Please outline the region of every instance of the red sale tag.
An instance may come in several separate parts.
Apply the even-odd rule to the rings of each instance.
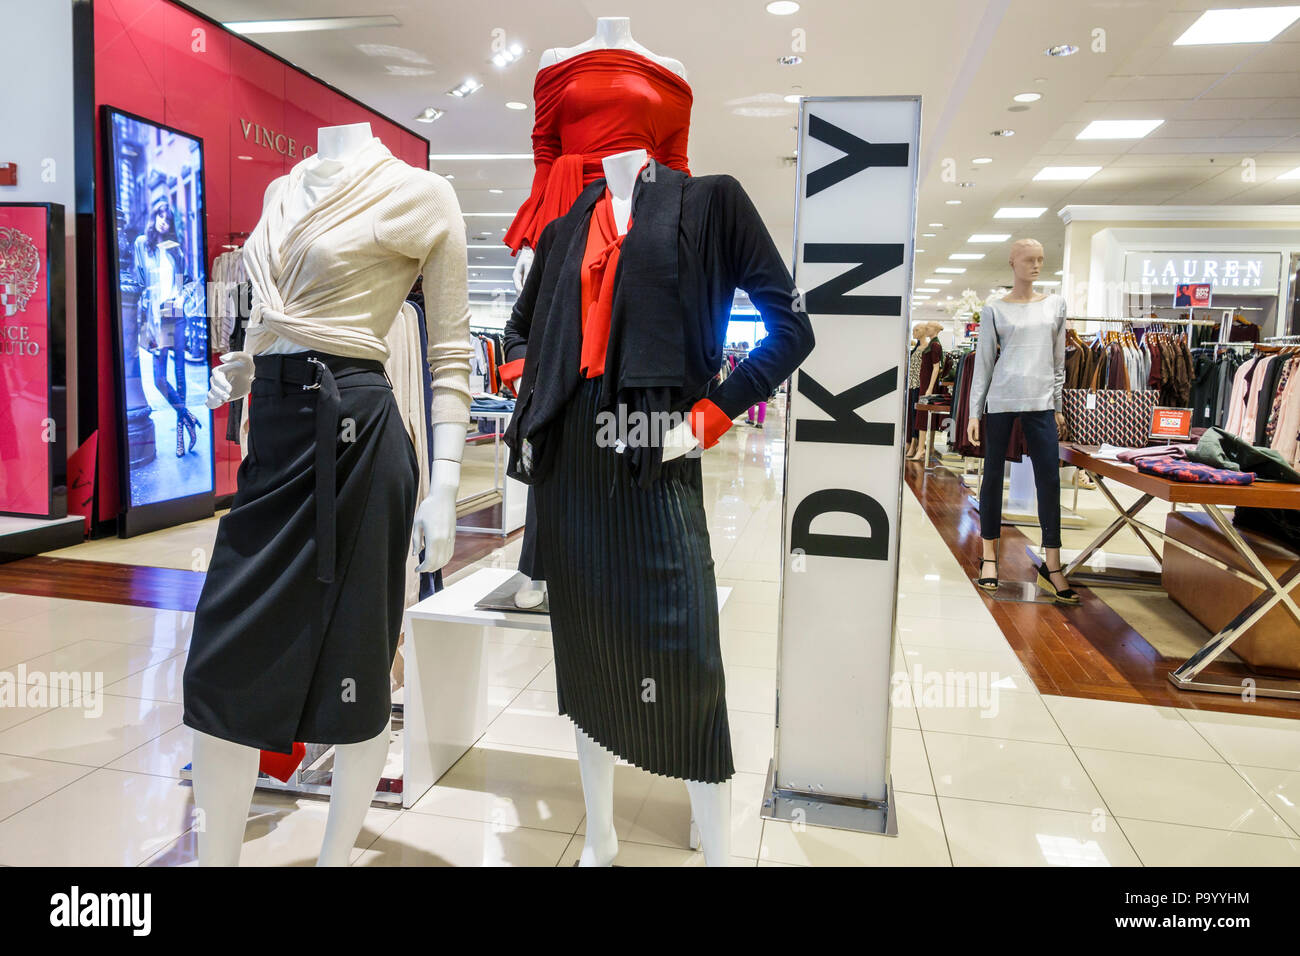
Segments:
[[[1176,408],[1156,407],[1153,412],[1150,431],[1151,438],[1174,439],[1187,439],[1190,433],[1192,414],[1191,408]]]

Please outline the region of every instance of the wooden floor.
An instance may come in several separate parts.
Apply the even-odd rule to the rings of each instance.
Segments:
[[[194,611],[206,575],[198,572],[106,562],[36,556],[0,564],[0,592],[4,592],[186,611]],[[449,575],[479,560],[523,533],[517,531],[505,537],[495,534],[458,533],[452,559],[444,569],[444,575]],[[463,525],[500,526],[499,505],[459,518]]]
[[[1262,698],[1247,702],[1233,695],[1181,690],[1168,683],[1167,674],[1182,662],[1163,658],[1108,605],[1084,587],[1077,587],[1083,601],[1079,607],[997,601],[972,586],[972,592],[981,595],[1039,692],[1046,694],[1172,706],[1189,709],[1300,718],[1300,702]],[[906,466],[906,482],[968,575],[976,577],[981,549],[978,515],[961,480],[944,468],[926,472],[917,462]],[[1025,547],[1032,543],[1014,527],[1002,527],[1000,578],[1004,580],[1034,581],[1037,570]],[[1255,675],[1242,665],[1213,663],[1202,673],[1235,681]]]

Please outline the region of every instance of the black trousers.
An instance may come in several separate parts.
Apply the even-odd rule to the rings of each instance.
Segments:
[[[1060,548],[1060,494],[1058,433],[1053,410],[1024,412],[986,413],[982,420],[982,437],[985,450],[984,469],[980,498],[981,535],[986,540],[1000,538],[1005,454],[1016,416],[1020,418],[1034,472],[1038,512],[1043,548]]]

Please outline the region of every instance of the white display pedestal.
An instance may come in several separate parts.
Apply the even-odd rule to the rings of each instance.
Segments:
[[[411,808],[486,731],[489,718],[487,648],[497,630],[515,629],[550,632],[550,615],[482,610],[474,605],[517,573],[513,569],[487,568],[473,573],[406,610],[403,623],[405,667],[402,806]],[[721,614],[732,588],[718,587],[718,605]]]

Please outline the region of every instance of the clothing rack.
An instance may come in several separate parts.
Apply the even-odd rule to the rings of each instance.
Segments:
[[[1262,342],[1268,344],[1300,343],[1300,335],[1294,334],[1289,335],[1275,336],[1265,337]]]
[[[1084,322],[1108,324],[1125,324],[1129,325],[1138,324],[1145,326],[1162,325],[1178,327],[1195,326],[1218,326],[1220,322],[1209,320],[1199,320],[1195,319],[1181,320],[1159,319],[1142,316],[1129,318],[1089,317],[1067,317],[1067,323]]]

